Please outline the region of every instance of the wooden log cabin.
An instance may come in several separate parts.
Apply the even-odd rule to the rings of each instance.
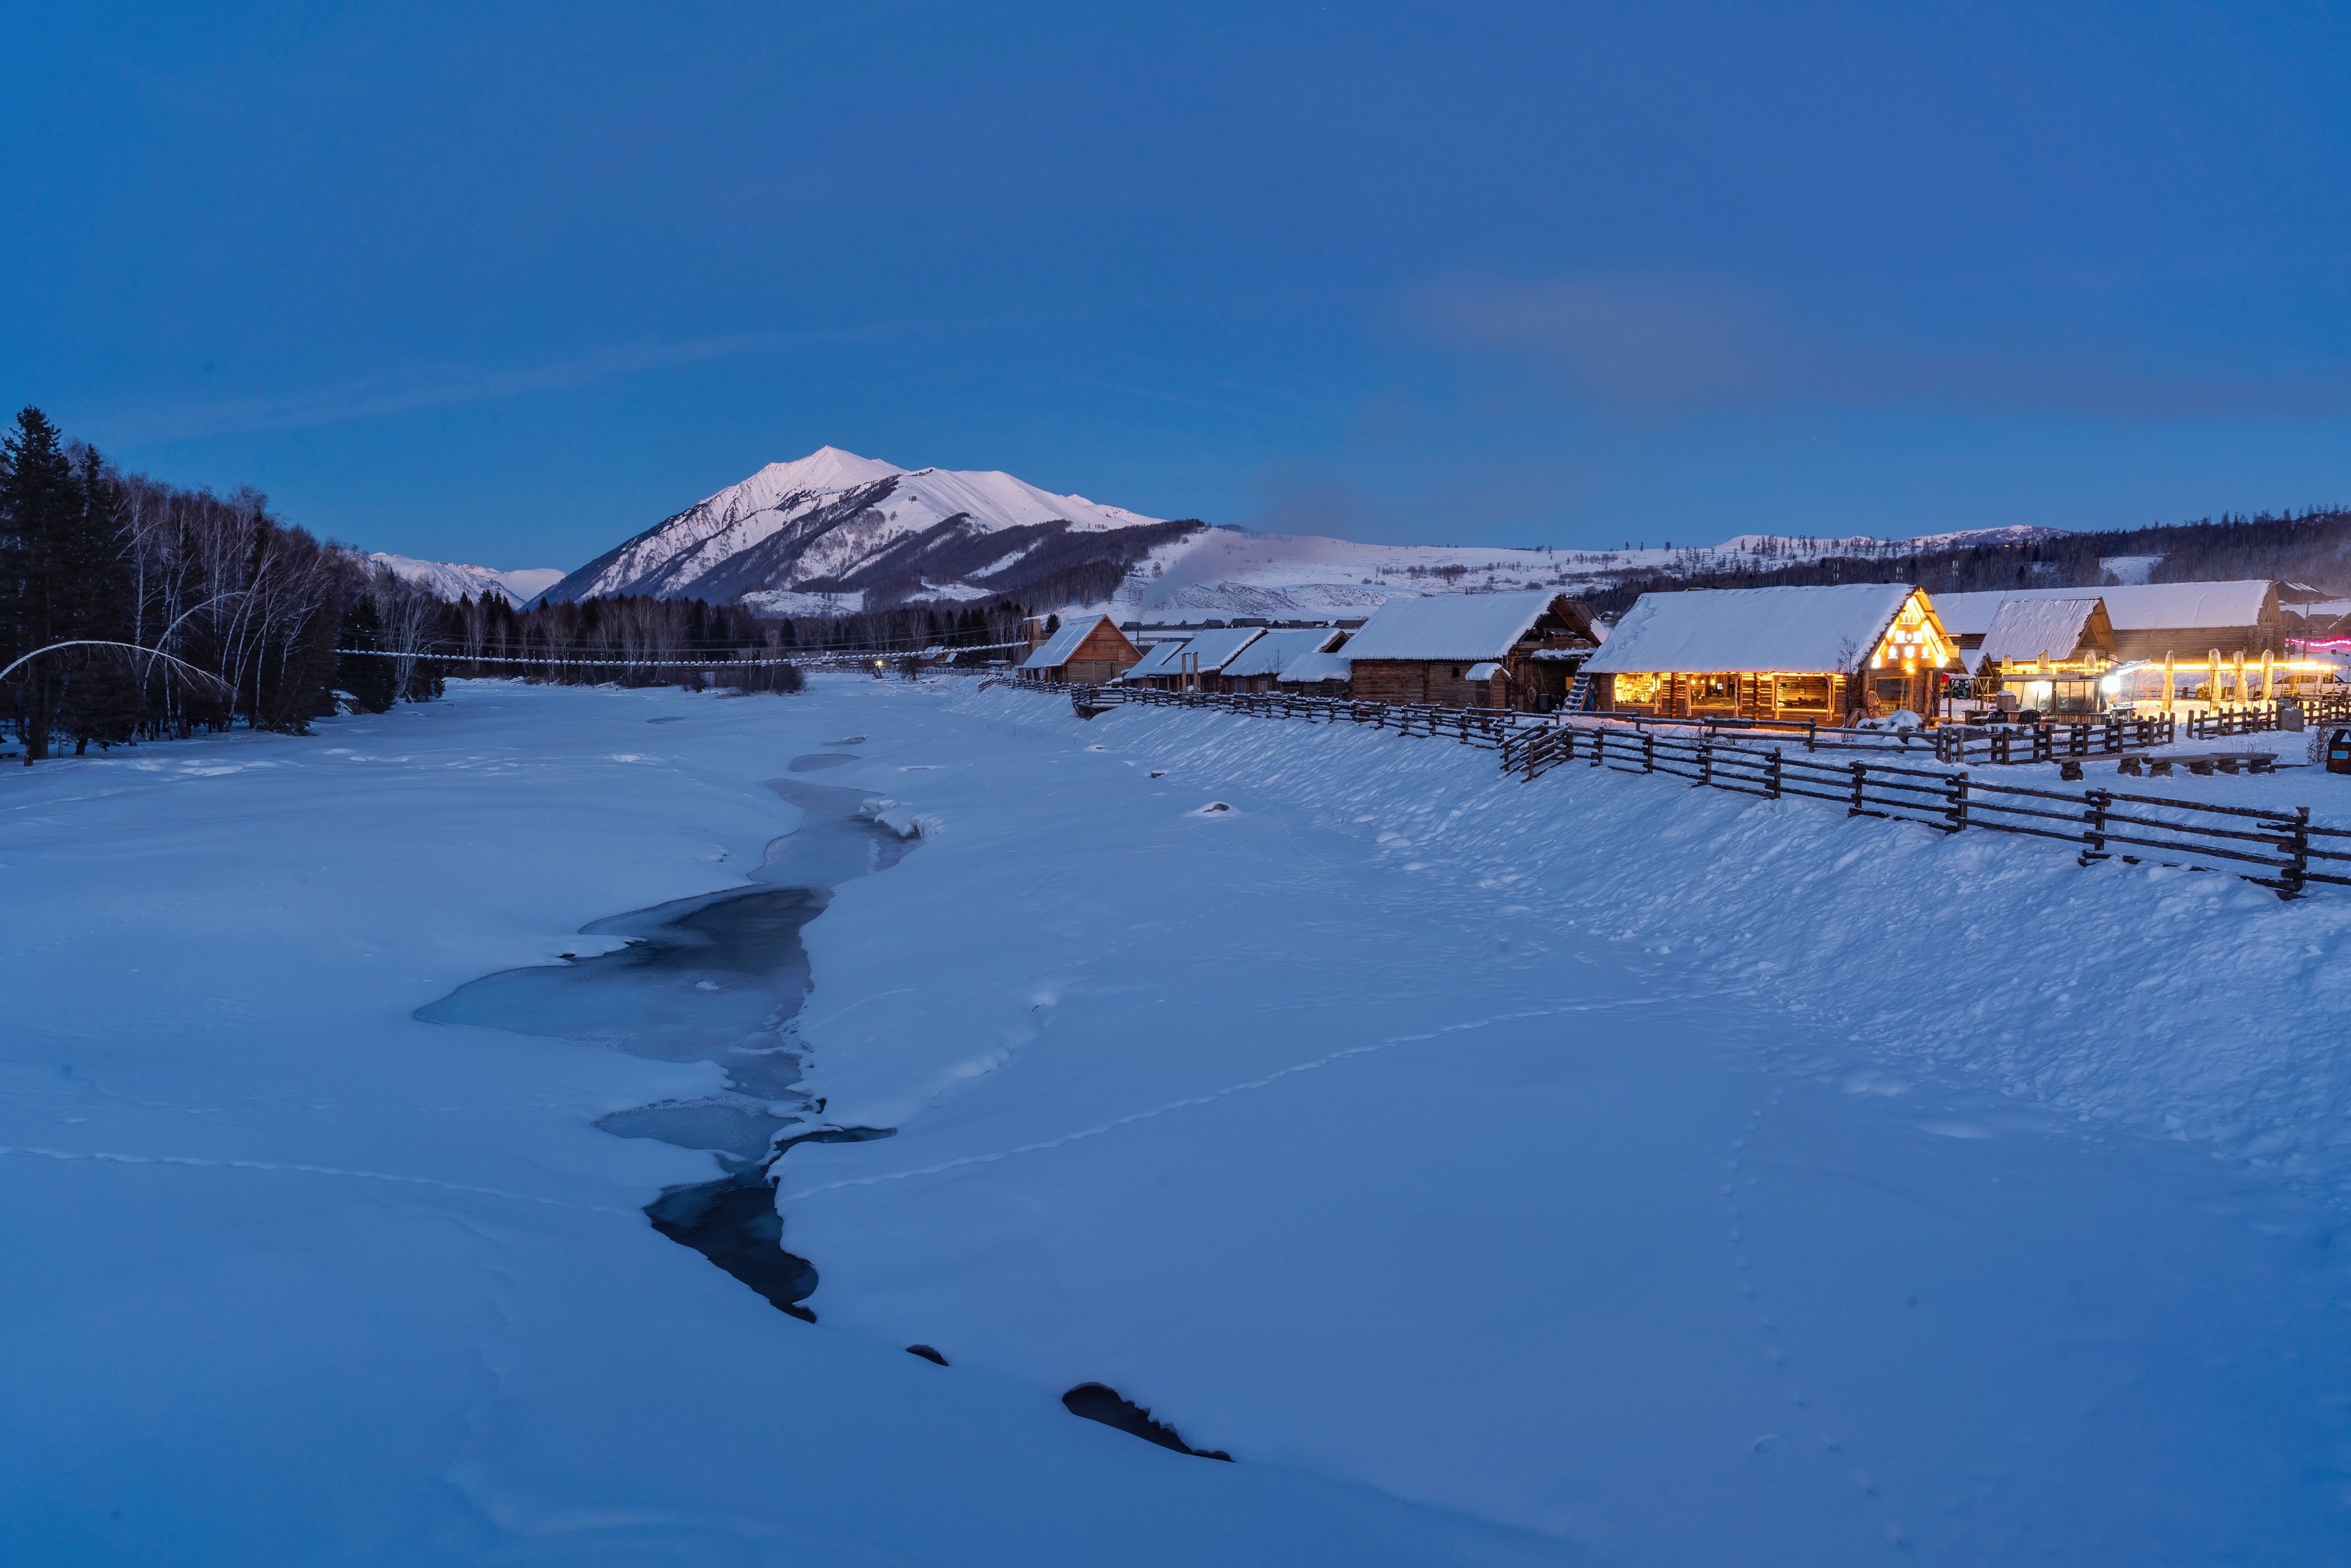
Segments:
[[[1595,683],[1598,710],[1684,718],[1717,717],[1830,724],[1896,712],[1930,713],[1940,677],[1959,668],[1956,649],[1925,593],[1909,585],[1858,584],[1651,593],[1638,599],[1584,668]]]
[[[1352,696],[1358,701],[1546,711],[1558,706],[1577,667],[1605,636],[1587,606],[1552,591],[1538,590],[1393,598],[1381,607],[1345,645]]]
[[[1114,680],[1143,659],[1142,652],[1106,615],[1076,618],[1065,623],[1022,662],[1019,669],[1025,674],[1059,684],[1102,684]]]
[[[1934,607],[1962,651],[1979,650],[2001,607],[2013,600],[2049,600],[2095,597],[2103,600],[2115,637],[2114,657],[2120,660],[2207,659],[2215,649],[2225,658],[2284,652],[2285,622],[2273,580],[2241,580],[2075,587],[2027,588],[1938,595]]]
[[[1976,649],[1960,656],[1974,677],[1977,697],[1997,692],[2001,707],[2043,714],[2087,715],[2102,711],[2107,705],[2101,680],[2116,663],[2116,636],[2103,599],[2093,593],[2072,598],[2016,597],[2002,602]]]

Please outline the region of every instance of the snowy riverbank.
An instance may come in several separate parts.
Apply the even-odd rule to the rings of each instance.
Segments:
[[[0,1526],[26,1562],[1759,1563],[2335,1561],[2351,1540],[2351,1293],[2330,1249],[2350,1168],[2334,1013],[2351,898],[2286,904],[2224,876],[2137,869],[1578,769],[1519,784],[1466,747],[1207,714],[1123,710],[1087,724],[1034,694],[828,677],[789,701],[461,684],[448,702],[326,725],[318,738],[239,737],[44,768],[0,785],[0,940],[23,1028],[1,1057],[9,1343],[41,1347],[0,1370]],[[781,1166],[785,1242],[820,1269],[814,1326],[793,1322],[645,1221],[661,1189],[718,1175],[713,1157],[594,1129],[612,1111],[716,1091],[716,1070],[410,1016],[486,973],[583,951],[580,927],[669,900],[741,886],[795,815],[762,784],[815,753],[856,757],[812,776],[887,799],[925,842],[885,875],[850,881],[803,930],[814,987],[797,1023],[825,1122],[895,1128],[888,1140],[795,1147]],[[1115,1386],[1235,1465],[1175,1456],[1064,1413],[1057,1396],[1085,1380]]]

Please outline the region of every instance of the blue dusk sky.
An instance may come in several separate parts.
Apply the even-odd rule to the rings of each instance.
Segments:
[[[2351,499],[2351,7],[2238,4],[1991,6],[1671,5],[50,5],[14,16],[0,57],[6,229],[0,254],[0,397],[38,404],[123,463],[188,483],[262,488],[288,519],[361,546],[499,566],[570,566],[764,463],[831,443],[905,465],[989,468],[1155,514],[1387,541],[1592,545],[1709,541],[1744,531],[1896,535],[2016,523],[2093,528]]]

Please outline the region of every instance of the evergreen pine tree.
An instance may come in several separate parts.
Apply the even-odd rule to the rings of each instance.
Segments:
[[[81,507],[76,476],[55,427],[37,407],[21,410],[14,433],[0,438],[0,593],[8,607],[4,663],[71,636],[73,590],[62,576],[67,541],[75,530]],[[50,655],[17,669],[1,696],[19,729],[27,765],[47,756],[59,710],[65,667]]]
[[[64,636],[120,643],[131,642],[135,612],[133,586],[122,538],[122,498],[120,482],[95,450],[84,448],[75,473],[78,506],[57,545],[58,579],[64,589]],[[138,657],[122,648],[79,648],[57,656],[63,661],[57,726],[72,736],[78,755],[94,740],[106,746],[131,740],[143,713],[143,694]]]

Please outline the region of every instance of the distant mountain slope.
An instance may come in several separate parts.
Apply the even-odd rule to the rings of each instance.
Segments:
[[[494,593],[519,605],[528,601],[565,576],[561,568],[546,567],[501,570],[476,566],[428,561],[377,551],[368,557],[375,564],[388,567],[403,579],[423,585],[439,597],[453,601],[468,595],[478,597]]]
[[[912,471],[827,446],[797,462],[774,464],[672,516],[562,578],[547,594],[556,601],[628,593],[756,602],[760,593],[857,595],[864,605],[930,599],[949,600],[1011,594],[1072,573],[1121,576],[1154,547],[1205,528],[1196,522],[1169,522],[1071,495],[1054,494],[1000,472]]]

